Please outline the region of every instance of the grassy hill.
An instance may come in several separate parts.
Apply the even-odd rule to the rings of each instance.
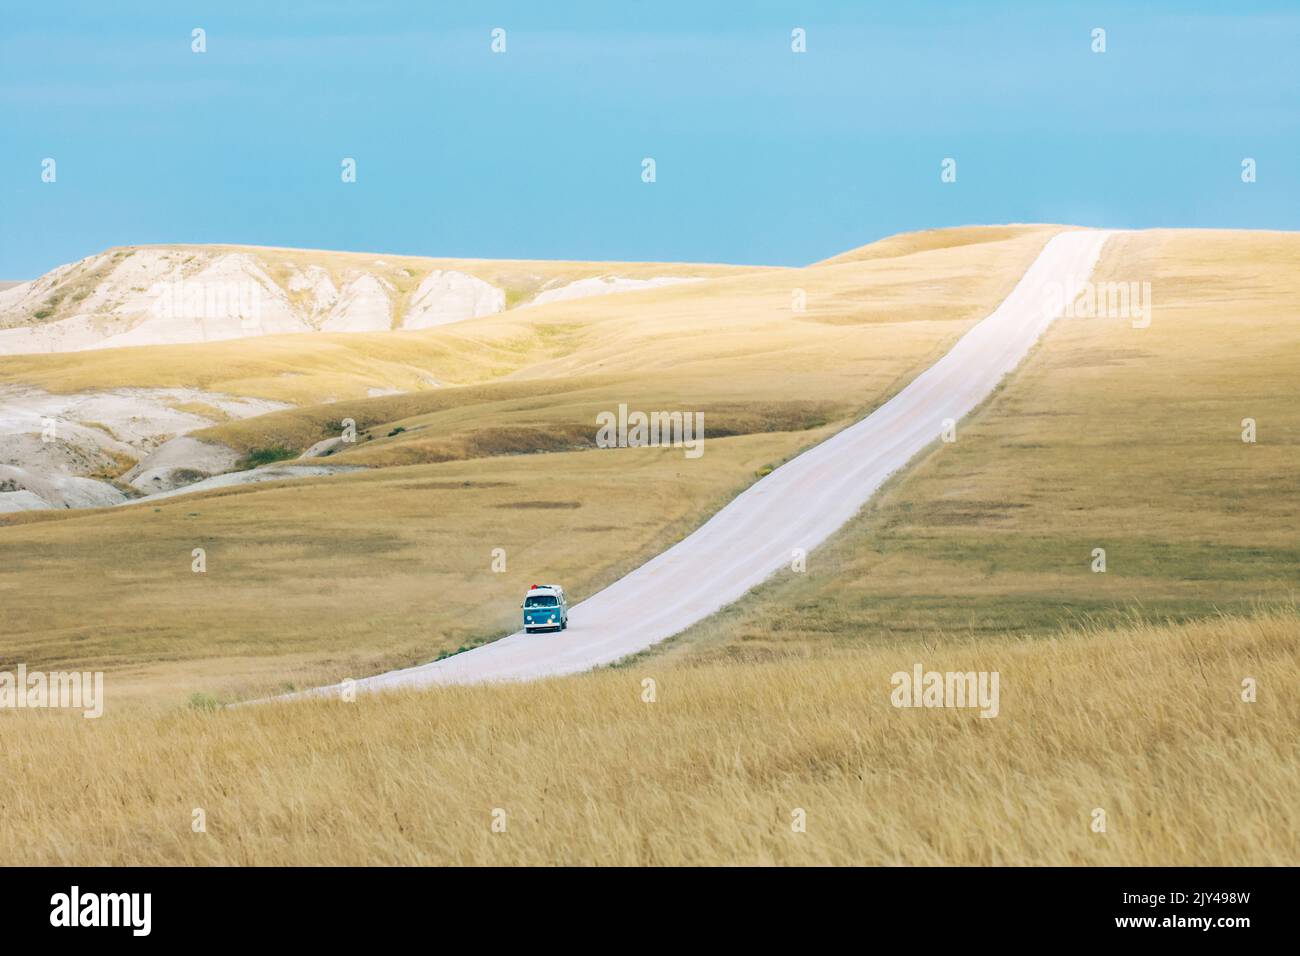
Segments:
[[[362,440],[328,460],[366,466],[355,473],[204,493],[108,510],[0,516],[1,667],[105,669],[109,704],[102,720],[24,710],[1,714],[0,774],[20,782],[1,797],[0,838],[16,863],[114,864],[549,863],[1288,865],[1300,851],[1300,742],[1297,479],[1300,239],[1288,233],[1154,231],[1122,235],[1108,246],[1096,279],[1152,283],[1153,317],[1144,329],[1123,318],[1064,319],[947,445],[935,444],[808,562],[664,646],[603,671],[543,682],[222,710],[215,703],[423,662],[509,631],[528,582],[559,579],[579,601],[689,532],[767,469],[852,422],[892,395],[1002,299],[1056,228],[996,227],[900,236],[807,268],[715,276],[695,284],[544,305],[418,332],[270,337],[226,343],[0,359],[0,380],[62,391],[181,384],[292,402],[296,407],[198,432],[246,453],[275,446],[298,453],[355,417]],[[594,413],[617,405],[706,411],[706,454],[688,461],[679,449],[593,449]],[[1000,714],[891,707],[891,674],[924,669],[998,672]],[[1242,443],[1242,419],[1256,420],[1258,441]],[[191,571],[192,549],[206,550],[207,572]],[[1106,572],[1093,573],[1093,548],[1106,549]],[[505,549],[507,570],[492,572],[493,548]],[[206,811],[207,833],[191,830],[194,809]],[[493,811],[506,812],[507,833],[492,833]]]
[[[231,698],[330,681],[426,660],[511,631],[526,584],[539,579],[562,580],[575,600],[587,596],[685,535],[766,470],[852,421],[894,393],[1006,294],[1054,231],[1046,228],[1015,238],[928,252],[920,264],[901,258],[711,280],[700,284],[547,305],[423,332],[327,337],[292,336],[225,343],[6,359],[0,367],[7,378],[52,389],[190,382],[237,394],[290,395],[252,382],[279,383],[290,368],[320,369],[320,388],[338,388],[344,373],[315,363],[345,347],[349,356],[399,355],[406,340],[477,353],[468,342],[527,336],[516,372],[479,384],[301,407],[198,432],[246,451],[284,447],[299,452],[355,416],[363,441],[327,460],[371,466],[367,472],[186,496],[107,511],[29,513],[0,517],[0,544],[12,558],[0,584],[9,624],[0,659],[53,668],[76,663],[112,670],[118,692],[176,703],[199,691]],[[624,402],[639,408],[704,410],[706,454],[688,461],[680,449],[594,449],[595,413]],[[806,289],[807,312],[791,311],[792,289]],[[490,571],[493,548],[507,552],[507,572]],[[190,571],[194,547],[208,554],[205,574]]]
[[[766,270],[714,267],[724,275],[701,282],[529,307],[426,330],[273,336],[217,342],[68,353],[4,356],[0,362],[0,382],[21,383],[61,393],[127,387],[194,387],[303,405],[366,397],[375,389],[408,391],[492,382],[510,376],[552,380],[599,374],[664,375],[693,370],[694,383],[734,374],[758,377],[805,375],[790,385],[815,384],[828,359],[846,345],[861,350],[870,337],[854,334],[867,326],[884,325],[904,331],[915,322],[975,322],[1008,291],[1057,227],[1026,228],[1009,237],[993,226],[999,239],[972,245],[965,230],[939,230],[930,243],[953,243],[920,256],[892,255],[873,261]],[[570,274],[600,273],[602,264],[529,264],[570,269]],[[797,291],[805,301],[803,312],[793,311]]]
[[[1023,367],[959,429],[956,443],[937,446],[875,499],[870,507],[809,559],[807,573],[785,575],[678,639],[680,651],[752,658],[855,645],[867,634],[876,641],[1044,632],[1069,623],[1117,623],[1131,617],[1179,620],[1295,602],[1300,593],[1300,547],[1294,531],[1300,518],[1300,412],[1295,383],[1300,380],[1300,329],[1293,304],[1300,298],[1300,272],[1284,264],[1300,261],[1300,238],[1294,234],[1157,230],[1120,236],[1109,245],[1095,275],[1098,281],[1150,281],[1153,307],[1150,327],[1137,328],[1126,318],[1075,318],[1058,321]],[[1256,444],[1241,441],[1245,417],[1258,423]],[[1106,572],[1092,571],[1095,547],[1106,550]]]

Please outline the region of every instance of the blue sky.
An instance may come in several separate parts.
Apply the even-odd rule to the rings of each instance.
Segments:
[[[1300,223],[1300,3],[1023,3],[647,2],[296,2],[36,3],[9,6],[0,25],[0,278],[26,278],[110,246],[154,242],[230,242],[450,256],[704,261],[803,264],[899,231],[971,223],[1049,221],[1118,227],[1191,226],[1297,229]],[[790,52],[792,28],[806,28],[808,53]],[[190,52],[192,28],[207,30],[208,53]],[[358,182],[340,182],[342,158],[357,159]],[[940,162],[957,159],[957,183],[940,183]],[[1107,53],[1090,51],[1092,28],[1107,29]],[[1257,160],[1258,182],[1241,183],[1242,158]],[[657,183],[641,182],[642,157],[657,160]],[[507,30],[504,56],[489,50],[493,27]],[[43,158],[57,159],[57,183],[41,183]]]

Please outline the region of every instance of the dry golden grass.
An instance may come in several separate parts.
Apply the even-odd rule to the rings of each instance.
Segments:
[[[614,297],[596,298],[527,309],[511,319],[476,320],[440,330],[484,338],[508,325],[519,342],[533,343],[518,353],[519,370],[470,387],[335,402],[217,426],[199,434],[242,450],[279,444],[299,450],[338,433],[338,421],[350,416],[363,428],[378,426],[376,441],[342,453],[338,461],[370,465],[409,464],[509,452],[558,450],[591,440],[595,413],[626,401],[633,408],[688,408],[705,412],[709,434],[721,435],[770,430],[799,430],[824,422],[848,423],[890,396],[1006,295],[1055,229],[1042,227],[977,244],[957,229],[949,249],[933,249],[922,255],[750,274]],[[797,288],[806,294],[807,311],[792,313],[792,296]],[[385,441],[388,432],[400,425],[406,431]]]
[[[379,469],[318,479],[247,486],[107,510],[6,515],[0,530],[0,596],[6,626],[0,644],[0,667],[88,668],[109,670],[131,691],[175,704],[199,690],[228,699],[320,684],[426,661],[518,629],[521,597],[535,580],[560,580],[577,600],[586,597],[673,543],[722,506],[784,452],[791,436],[781,433],[712,440],[704,457],[688,461],[680,448],[634,448]],[[505,549],[507,572],[492,572],[494,548]],[[191,571],[194,548],[206,551],[206,572]]]
[[[135,347],[84,352],[6,356],[0,361],[0,381],[30,384],[58,393],[125,387],[199,388],[216,392],[303,404],[366,396],[371,388],[417,390],[450,384],[491,380],[517,370],[542,351],[545,344],[510,318],[478,320],[470,332],[462,323],[445,329],[406,332],[311,334],[275,336],[187,345]]]
[[[822,261],[821,265],[906,256],[924,252],[970,244],[993,242],[1020,237],[1049,228],[1041,224],[1009,224],[1001,226],[980,226],[956,227],[896,234],[871,244],[844,252]]]
[[[756,380],[737,377],[687,380],[684,376],[671,374],[659,377],[590,376],[561,379],[517,379],[491,384],[368,398],[296,408],[217,425],[192,434],[197,438],[219,442],[242,452],[276,446],[302,451],[323,439],[340,437],[343,419],[352,419],[358,429],[358,442],[331,454],[329,463],[382,467],[522,453],[564,451],[595,447],[596,414],[624,403],[635,409],[688,409],[705,413],[706,435],[717,437],[773,431],[801,431],[853,416],[863,396],[841,394],[837,400],[817,396],[783,399],[778,397],[742,399],[746,388],[777,390]],[[894,359],[900,363],[920,362],[934,335],[896,335]],[[893,384],[898,367],[891,364],[866,380],[864,390],[872,402]]]
[[[925,340],[926,353],[936,357],[969,324],[981,318],[1005,296],[1057,227],[1036,227],[988,242],[974,242],[961,231],[937,230],[930,242],[955,244],[921,254],[796,269],[745,270],[735,267],[699,267],[708,281],[532,307],[427,330],[400,332],[271,336],[225,342],[5,357],[0,363],[0,381],[28,383],[57,393],[130,386],[194,387],[303,405],[368,396],[371,389],[414,391],[491,382],[513,374],[535,380],[612,375],[646,378],[676,373],[695,385],[742,376],[732,395],[802,395],[807,389],[853,391],[855,368],[889,367],[897,337]],[[600,274],[604,263],[498,263],[499,268],[534,266]],[[806,312],[791,312],[795,289],[806,292]]]
[[[8,517],[0,528],[1,667],[106,668],[109,709],[98,722],[58,713],[0,712],[0,841],[11,863],[124,864],[597,863],[1292,865],[1300,858],[1300,613],[1286,603],[1295,590],[1296,299],[1295,236],[1148,232],[1111,245],[1100,276],[1153,281],[1157,316],[1148,330],[1100,320],[1059,323],[1028,365],[944,447],[895,484],[869,513],[811,558],[808,574],[770,584],[684,641],[611,670],[546,682],[209,711],[182,703],[193,690],[230,698],[408,664],[513,628],[519,594],[531,579],[561,580],[580,599],[694,527],[767,467],[882,401],[1004,295],[1052,230],[1007,230],[986,242],[975,229],[913,238],[806,270],[715,278],[696,286],[539,309],[420,334],[267,341],[231,351],[139,350],[3,364],[4,375],[60,388],[197,381],[215,389],[309,402],[331,393],[349,401],[221,427],[233,445],[315,441],[330,418],[351,412],[377,437],[335,459],[379,466],[369,473],[222,492],[110,512]],[[572,425],[625,399],[647,407],[700,406],[745,434],[711,440],[704,458],[688,463],[678,450],[586,451],[500,457],[503,451],[548,450],[543,440],[582,441]],[[890,675],[920,662],[927,670],[998,671],[1001,715],[890,707]],[[1136,600],[1168,617],[1213,613],[1214,605],[1282,604],[1250,616],[1057,633],[1063,618],[1124,614]],[[463,352],[465,388],[364,400],[386,375],[453,374]],[[1107,576],[1087,571],[1097,537],[1111,552]],[[1261,444],[1241,447],[1238,422],[1258,418]],[[487,570],[498,540],[510,555],[507,575]],[[791,285],[808,290],[808,314],[790,314]],[[208,574],[190,573],[190,548],[208,548]],[[298,344],[304,387],[284,385]],[[807,811],[807,833],[791,832],[793,809]],[[1258,702],[1241,700],[1243,679],[1258,681]],[[491,832],[493,808],[507,812],[507,832]],[[1107,811],[1107,833],[1091,831],[1094,808]],[[642,702],[643,679],[657,681],[658,701]],[[191,830],[194,809],[206,811],[207,833]]]
[[[1116,236],[1097,269],[1097,281],[1149,281],[1154,305],[1151,326],[1137,329],[1125,318],[1062,319],[996,395],[959,426],[956,443],[936,446],[882,492],[850,525],[809,558],[807,574],[787,574],[682,637],[679,650],[758,659],[791,643],[807,647],[974,635],[1016,631],[1039,634],[1079,621],[1117,622],[1136,612],[1153,619],[1185,619],[1300,599],[1300,400],[1300,329],[1294,305],[1300,298],[1300,234],[1158,230]],[[1249,416],[1258,422],[1258,443],[1243,444],[1241,422]],[[1106,549],[1107,571],[1092,573],[1092,550]]]
[[[583,676],[524,685],[478,687],[210,711],[175,709],[159,714],[113,704],[99,721],[31,710],[0,713],[0,843],[14,864],[810,864],[1293,865],[1300,856],[1300,696],[1300,616],[1293,611],[1254,618],[1068,635],[1035,641],[1000,638],[957,645],[876,647],[810,660],[685,666],[654,660]],[[995,670],[1001,675],[1000,716],[984,720],[971,711],[894,709],[889,676],[918,662],[933,670]],[[1257,680],[1258,702],[1242,702],[1242,681]],[[807,811],[807,832],[792,832],[793,809]],[[645,678],[657,681],[657,702],[641,700]],[[1106,833],[1091,830],[1094,808],[1106,811]],[[506,832],[490,829],[495,809],[505,811]],[[206,814],[206,833],[192,831],[194,809]]]
[[[759,475],[888,398],[1005,295],[1054,230],[1043,229],[1016,238],[928,252],[921,266],[902,258],[797,271],[808,294],[808,313],[790,312],[792,282],[763,273],[523,311],[537,352],[520,351],[532,364],[505,381],[297,408],[204,431],[242,450],[279,446],[300,449],[337,432],[341,418],[355,417],[364,440],[328,461],[373,466],[369,473],[205,493],[105,512],[52,512],[0,516],[0,593],[7,619],[0,662],[50,667],[91,665],[108,669],[132,692],[176,702],[197,690],[232,698],[321,683],[423,661],[514,630],[520,596],[532,580],[558,580],[580,600],[691,531]],[[367,355],[422,360],[410,343],[472,342],[521,319],[494,318],[408,335],[295,336],[175,349],[138,349],[44,357],[42,369],[144,384],[188,384],[238,392],[269,372],[268,355],[303,382],[323,356],[342,364],[317,368],[320,383],[337,386],[341,369]],[[593,450],[597,413],[622,403],[639,408],[704,410],[707,453],[687,461],[680,449]],[[491,550],[506,549],[508,574],[490,573]],[[191,551],[206,549],[208,572],[191,573]],[[4,361],[0,367],[20,377],[35,367]]]

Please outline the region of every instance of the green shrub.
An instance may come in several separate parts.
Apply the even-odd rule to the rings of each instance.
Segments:
[[[240,463],[241,469],[245,470],[271,463],[297,457],[297,452],[282,445],[275,445],[262,448],[255,448],[250,450]]]

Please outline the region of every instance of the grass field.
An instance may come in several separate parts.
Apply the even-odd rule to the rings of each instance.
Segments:
[[[411,391],[490,382],[510,376],[552,380],[597,375],[660,375],[682,370],[696,383],[733,375],[747,376],[746,386],[761,378],[783,375],[791,392],[837,374],[841,350],[848,347],[859,361],[888,362],[891,342],[860,333],[879,326],[942,338],[952,331],[921,327],[936,322],[959,326],[978,320],[1007,293],[1058,226],[994,227],[995,240],[972,243],[969,230],[937,230],[923,249],[893,248],[871,258],[792,269],[699,268],[708,281],[531,307],[427,330],[396,332],[275,336],[178,346],[155,346],[73,353],[6,356],[0,364],[0,382],[21,382],[59,393],[122,387],[190,387],[303,404],[367,397],[371,389]],[[500,268],[547,267],[577,275],[601,272],[602,263],[502,263]],[[796,289],[803,291],[804,311],[794,312]]]
[[[327,460],[372,466],[367,472],[187,496],[110,511],[25,513],[0,518],[1,592],[8,626],[0,650],[0,668],[23,660],[33,667],[91,666],[116,673],[118,692],[178,704],[197,691],[227,699],[326,682],[428,660],[513,630],[522,593],[533,580],[561,580],[579,601],[686,534],[767,469],[850,422],[900,388],[1005,295],[1054,230],[1041,227],[1014,237],[868,262],[807,270],[808,312],[790,311],[791,281],[762,274],[527,310],[537,340],[565,344],[526,356],[532,364],[497,382],[308,406],[215,427],[203,433],[246,452],[301,451],[355,416],[363,440]],[[183,382],[210,348],[208,387],[238,392],[265,370],[269,354],[298,343],[308,363],[335,351],[312,335],[212,345],[46,356],[0,362],[4,374],[51,388],[98,383],[159,385],[161,370]],[[623,402],[639,408],[704,410],[707,436],[704,457],[687,461],[681,449],[594,449],[595,413]],[[469,341],[506,320],[494,317],[414,334],[426,342]],[[399,350],[402,336],[336,336]],[[505,549],[507,573],[491,572],[492,549]],[[206,550],[207,572],[191,572],[194,548]],[[911,290],[922,281],[934,292],[919,304]]]
[[[40,514],[0,530],[7,573],[0,580],[6,623],[0,671],[25,661],[31,668],[87,667],[119,674],[118,694],[155,696],[180,705],[195,691],[231,697],[323,683],[423,661],[517,629],[521,598],[534,580],[562,580],[575,596],[590,594],[685,534],[739,491],[765,464],[782,455],[791,436],[784,433],[718,440],[703,458],[689,462],[680,449],[624,449],[392,468],[203,494],[78,515]],[[192,572],[194,548],[205,550],[206,572]],[[505,551],[506,572],[493,573],[493,550]]]
[[[1097,281],[1150,281],[1154,306],[1149,328],[1120,317],[1059,320],[1021,369],[959,429],[956,443],[936,446],[810,559],[806,573],[786,575],[677,639],[666,652],[754,657],[831,645],[1050,631],[1070,623],[1117,623],[1133,616],[1181,620],[1295,601],[1300,594],[1300,401],[1300,330],[1293,305],[1300,297],[1300,270],[1283,266],[1300,260],[1300,238],[1293,234],[1156,231],[1122,235],[1110,244],[1097,271]],[[1257,420],[1257,443],[1242,443],[1242,421]],[[1106,572],[1093,572],[1095,547],[1106,551]]]
[[[0,715],[0,775],[24,784],[0,792],[0,843],[14,864],[883,864],[1292,865],[1300,854],[1300,697],[1300,617],[1294,613],[1067,635],[1033,642],[1005,636],[952,644],[867,645],[828,657],[740,665],[644,661],[634,666],[546,682],[223,710],[112,708],[100,720],[28,711]],[[1000,714],[987,720],[968,710],[896,709],[890,703],[890,675],[919,663],[936,670],[996,670],[1000,676]],[[1241,699],[1246,677],[1257,681],[1258,700]],[[655,703],[642,700],[646,678],[657,681]],[[806,833],[791,829],[798,809],[806,813]],[[1097,809],[1105,811],[1105,833],[1092,830]],[[202,810],[206,832],[194,832],[195,810]]]
[[[696,285],[538,307],[423,333],[300,337],[0,360],[0,378],[57,390],[178,384],[293,401],[298,407],[204,432],[244,452],[304,449],[355,417],[362,441],[328,459],[368,471],[175,498],[107,511],[32,513],[0,517],[0,668],[106,670],[106,716],[0,710],[0,794],[0,842],[14,864],[773,864],[1292,865],[1300,855],[1300,634],[1298,516],[1300,242],[1294,234],[1155,231],[1122,235],[1108,246],[1096,278],[1151,282],[1154,315],[1145,329],[1123,318],[1061,319],[1020,369],[944,443],[927,451],[797,573],[780,576],[684,635],[616,667],[553,681],[224,709],[215,704],[425,661],[513,630],[527,583],[557,579],[579,601],[686,534],[759,475],[882,403],[1003,297],[1055,228],[998,227],[899,236],[808,268],[718,276]],[[592,449],[595,413],[618,405],[706,411],[707,454],[689,461],[679,449]],[[1000,713],[891,707],[892,673],[924,669],[999,673]],[[385,382],[410,383],[414,394],[367,396]],[[1241,442],[1246,417],[1258,422],[1258,442]],[[192,572],[192,549],[205,548],[207,571]],[[1106,573],[1093,573],[1094,548],[1106,549]],[[506,572],[492,572],[493,548],[505,549]],[[807,293],[807,312],[791,311],[794,289]]]

